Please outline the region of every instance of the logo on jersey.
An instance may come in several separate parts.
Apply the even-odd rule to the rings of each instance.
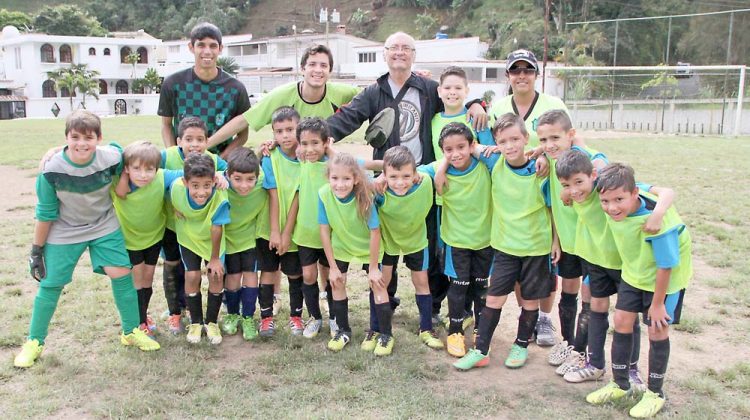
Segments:
[[[217,114],[215,118],[215,124],[218,128],[219,127],[223,125],[225,121],[225,115],[222,113],[218,114]]]
[[[414,104],[406,100],[403,100],[398,104],[399,108],[400,138],[402,143],[410,141],[418,137],[421,117],[418,107]]]

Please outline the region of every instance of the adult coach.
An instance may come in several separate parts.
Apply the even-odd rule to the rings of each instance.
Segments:
[[[200,118],[206,123],[209,137],[234,117],[241,114],[251,107],[246,90],[243,84],[217,66],[217,60],[223,48],[221,31],[215,25],[208,23],[200,23],[191,30],[188,48],[195,57],[195,63],[193,67],[174,73],[166,78],[161,87],[158,113],[162,118],[162,137],[165,147],[176,145],[177,128],[181,120],[187,116],[195,116]],[[225,158],[232,149],[243,145],[247,140],[247,130],[238,131],[233,139],[229,134],[213,145],[211,151],[218,152]]]

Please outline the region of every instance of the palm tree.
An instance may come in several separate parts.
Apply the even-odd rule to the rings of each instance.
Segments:
[[[73,98],[77,84],[77,76],[67,68],[63,68],[55,71],[48,72],[48,78],[54,82],[56,89],[61,91],[66,90],[68,93],[71,112],[73,109]]]
[[[221,68],[224,71],[234,76],[238,75],[239,70],[239,66],[233,57],[225,56],[220,56],[217,60],[217,67]]]
[[[97,71],[88,69],[86,64],[73,64],[69,67],[65,67],[48,73],[48,77],[55,82],[56,88],[60,90],[66,89],[69,93],[71,112],[73,109],[73,97],[77,90],[82,96],[81,106],[85,109],[85,100],[88,95],[92,96],[98,100],[99,86],[97,78],[101,74]]]
[[[140,60],[140,54],[134,51],[131,51],[125,58],[125,62],[132,65],[132,72],[131,77],[135,79],[136,77],[136,65]]]

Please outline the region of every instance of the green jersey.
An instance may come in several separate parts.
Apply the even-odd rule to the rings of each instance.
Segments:
[[[622,266],[622,261],[619,254],[610,228],[607,222],[607,217],[601,206],[598,191],[594,188],[588,197],[581,203],[573,202],[572,207],[577,215],[577,223],[575,232],[576,254],[588,262],[611,270],[620,270]]]
[[[119,220],[127,249],[133,251],[143,250],[159,242],[163,238],[166,221],[166,214],[164,209],[165,197],[165,173],[163,169],[158,169],[154,178],[149,184],[129,193],[125,199],[118,197],[113,190],[119,181],[119,176],[113,180],[111,194],[116,214]]]
[[[163,162],[162,169],[176,170],[180,170],[184,169],[184,156],[180,146],[172,146],[163,151],[162,150]],[[171,201],[169,201],[165,204],[166,224],[166,228],[175,231],[175,219]],[[206,151],[204,153],[210,156],[214,162],[215,171],[223,170],[227,168],[220,168],[218,156],[212,152]]]
[[[280,234],[285,229],[286,221],[293,200],[298,188],[300,172],[300,164],[297,158],[286,156],[278,146],[271,152],[270,156],[261,158],[261,166],[265,176],[263,184],[263,188],[267,190],[276,189],[278,199],[279,211],[279,224]],[[270,219],[270,207],[266,205],[259,216],[257,228],[257,233],[258,237],[269,240],[271,228]],[[290,246],[289,251],[297,251],[297,246],[293,241]]]
[[[464,108],[464,111],[455,115],[446,115],[444,112],[435,114],[431,122],[433,148],[435,153],[436,160],[439,160],[443,158],[443,154],[441,149],[439,146],[439,139],[442,129],[448,124],[454,122],[458,122],[463,124],[470,128],[476,139],[480,144],[487,145],[494,145],[495,143],[489,127],[479,132],[475,131],[467,119],[467,113]]]
[[[527,114],[522,116],[524,120],[529,136],[528,146],[533,148],[539,146],[539,139],[536,131],[539,117],[546,111],[560,109],[565,110],[569,115],[569,112],[562,100],[556,97],[536,92],[537,95],[530,108]],[[513,101],[513,95],[508,95],[494,101],[489,113],[490,121],[493,126],[495,122],[501,115],[508,113],[519,114]]]
[[[170,193],[174,209],[180,212],[185,217],[177,218],[175,227],[178,243],[192,251],[206,261],[210,260],[212,251],[211,230],[214,221],[213,218],[228,201],[226,191],[215,190],[206,204],[200,208],[196,209],[191,206],[188,196],[188,189],[183,180],[178,178],[172,185]],[[223,255],[225,251],[225,238],[222,234],[219,255]]]
[[[266,190],[262,188],[262,184],[264,176],[261,170],[255,186],[248,195],[242,196],[231,188],[227,190],[227,194],[230,205],[230,223],[225,226],[224,234],[226,245],[226,254],[233,254],[255,248],[256,232],[256,226],[260,212],[268,206],[268,194]]]
[[[319,161],[317,162],[300,162],[299,191],[298,195],[299,209],[292,239],[295,244],[309,248],[322,249],[323,247],[320,237],[320,231],[318,223],[318,202],[319,200],[318,191],[327,183],[326,172],[327,161]]]
[[[344,201],[339,200],[332,191],[328,183],[319,189],[319,211],[318,218],[319,224],[329,225],[331,230],[331,239],[334,257],[337,260],[352,263],[369,263],[370,257],[370,231],[379,227],[379,222],[377,212],[373,206],[369,220],[363,220],[358,214],[356,198],[352,197]],[[382,258],[384,247],[380,247],[378,261]]]
[[[428,245],[425,219],[432,206],[433,189],[432,182],[426,179],[419,184],[412,187],[408,193],[402,196],[395,195],[389,188],[378,200],[379,207],[378,209],[381,226],[382,243],[385,253],[392,255],[406,255],[423,250]]]

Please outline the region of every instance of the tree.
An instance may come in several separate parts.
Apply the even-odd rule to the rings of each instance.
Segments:
[[[49,78],[54,81],[57,89],[61,90],[66,89],[69,93],[70,107],[73,111],[73,101],[76,91],[81,94],[81,106],[85,109],[86,96],[92,96],[98,100],[99,89],[98,76],[101,74],[95,70],[89,70],[86,64],[73,64],[69,67],[63,68],[47,73]]]
[[[145,73],[143,79],[144,86],[149,93],[158,92],[160,88],[162,83],[162,79],[154,68],[149,68]]]
[[[132,78],[136,78],[136,65],[140,60],[140,54],[135,51],[131,51],[125,58],[125,62],[132,65],[132,71],[131,76]]]
[[[45,6],[34,19],[34,27],[38,31],[56,35],[89,36],[105,36],[107,32],[95,17],[92,17],[75,5],[63,5],[53,6]]]
[[[430,39],[434,37],[434,32],[438,23],[437,19],[432,15],[426,11],[423,13],[418,15],[414,22],[420,39]]]
[[[226,72],[234,76],[238,74],[239,70],[239,66],[233,57],[225,56],[220,56],[217,60],[217,66]]]
[[[54,71],[48,72],[48,78],[54,82],[57,90],[67,90],[70,103],[70,110],[73,111],[73,95],[74,97],[77,83],[77,78],[75,74],[71,72],[69,68],[65,68]]]
[[[20,30],[24,30],[32,26],[32,17],[29,15],[22,12],[16,11],[11,11],[4,9],[0,9],[0,30],[6,26],[13,26]]]

